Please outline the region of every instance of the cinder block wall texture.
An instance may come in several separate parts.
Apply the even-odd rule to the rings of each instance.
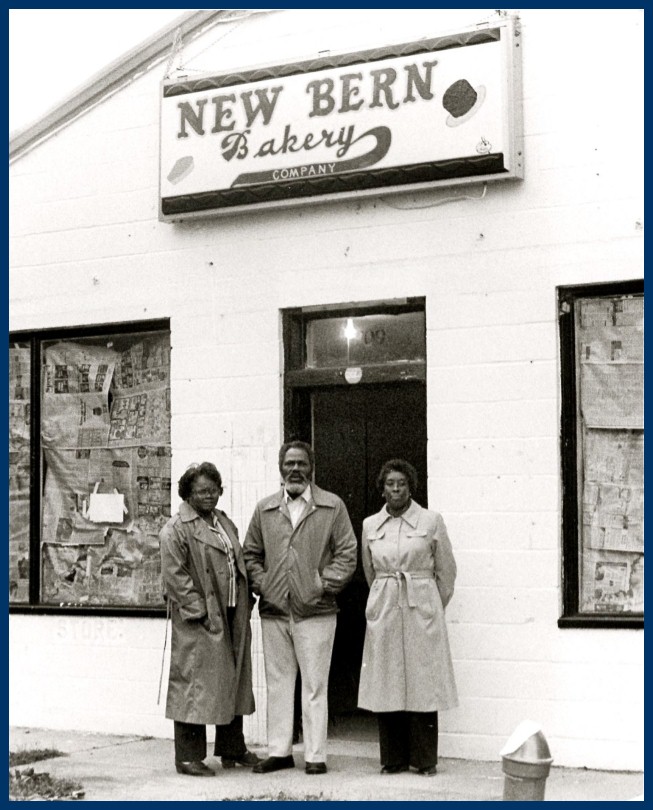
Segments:
[[[256,500],[278,487],[276,456],[281,435],[283,373],[279,310],[288,307],[426,296],[429,502],[446,517],[459,567],[458,589],[447,612],[461,707],[441,715],[441,755],[493,760],[516,724],[527,718],[541,723],[558,765],[627,769],[643,768],[643,632],[630,630],[558,629],[561,601],[560,375],[555,287],[643,277],[643,12],[527,10],[521,12],[525,175],[524,182],[470,186],[261,211],[172,225],[158,222],[158,98],[163,66],[157,65],[11,165],[10,328],[33,329],[171,318],[173,479],[193,460],[212,459],[228,484],[222,504],[244,533]],[[156,705],[164,635],[164,620],[14,615],[10,619],[10,720],[13,724],[171,737],[173,725],[163,717],[168,653],[161,705]],[[354,11],[277,11],[232,28],[210,30],[183,52],[186,62],[200,71],[301,58],[325,50],[355,49],[457,31],[491,15],[491,10]],[[264,744],[266,699],[259,628],[254,618],[255,714],[246,724],[248,739]]]

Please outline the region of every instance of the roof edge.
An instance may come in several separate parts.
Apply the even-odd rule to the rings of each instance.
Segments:
[[[62,101],[53,107],[35,122],[9,135],[9,156],[10,162],[18,158],[76,118],[87,108],[94,105],[133,77],[170,53],[175,33],[179,29],[184,39],[197,37],[206,27],[221,21],[228,21],[234,14],[234,10],[194,10],[180,16],[161,29],[153,36],[128,51],[81,85]],[[239,9],[240,14],[256,13],[246,9]]]

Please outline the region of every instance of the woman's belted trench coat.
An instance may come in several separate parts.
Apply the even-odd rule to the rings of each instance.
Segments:
[[[358,705],[374,712],[393,712],[398,711],[431,712],[458,706],[458,700],[445,620],[445,608],[453,594],[456,566],[445,524],[440,514],[423,508],[413,501],[406,512],[398,518],[392,518],[385,508],[364,521],[362,536],[362,562],[370,590],[366,610],[366,626]]]
[[[163,583],[171,608],[172,628],[170,672],[165,717],[186,723],[226,725],[237,715],[251,714],[255,707],[252,686],[250,608],[247,578],[236,527],[222,511],[214,510],[222,529],[231,538],[237,570],[237,601],[233,623],[233,642],[227,624],[228,578],[228,561],[226,552],[216,535],[188,503],[183,501],[177,514],[170,519],[160,532]],[[201,620],[207,616],[218,631],[215,635],[204,628]]]

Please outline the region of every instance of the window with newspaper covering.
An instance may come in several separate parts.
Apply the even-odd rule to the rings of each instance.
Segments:
[[[159,323],[13,336],[10,346],[10,600],[13,607],[116,609],[160,609],[163,604],[158,532],[170,515],[171,496],[170,397],[170,334],[168,324]]]
[[[10,341],[9,352],[9,574],[9,603],[25,603],[29,601],[30,534],[29,526],[30,516],[30,479],[31,369],[30,342]]]
[[[644,510],[643,450],[644,434],[643,408],[644,376],[643,353],[644,296],[642,282],[560,289],[560,314],[562,361],[562,421],[564,610],[560,625],[602,625],[638,627],[643,625],[644,595]]]

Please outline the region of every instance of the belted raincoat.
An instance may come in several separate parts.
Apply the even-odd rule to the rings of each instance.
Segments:
[[[213,510],[222,529],[229,537],[233,547],[237,572],[237,594],[232,641],[227,624],[227,611],[229,574],[227,553],[218,537],[187,502],[181,502],[178,514],[172,517],[160,532],[163,582],[171,610],[172,628],[170,673],[166,709],[166,718],[188,723],[228,725],[236,715],[252,714],[255,706],[252,688],[250,610],[247,578],[236,526],[221,510]],[[210,634],[201,623],[206,616],[220,632]]]
[[[423,508],[413,501],[406,512],[396,519],[384,508],[364,521],[362,535],[362,560],[367,582],[371,586],[366,609],[366,628],[358,700],[359,707],[376,712],[429,712],[456,707],[458,700],[445,620],[445,608],[453,595],[456,566],[445,524],[440,514]]]

